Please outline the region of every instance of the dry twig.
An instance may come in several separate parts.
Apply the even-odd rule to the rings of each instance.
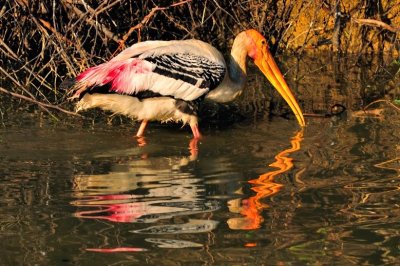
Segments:
[[[89,17],[77,7],[74,5],[68,2],[65,2],[66,6],[73,10],[76,15],[87,22],[90,25],[96,28],[97,29],[101,30],[101,31],[107,38],[112,40],[118,43],[121,41],[117,38],[117,35],[115,34],[105,26],[97,21],[96,21]]]
[[[0,46],[2,46],[6,49],[7,53],[5,53],[7,56],[12,58],[16,60],[19,60],[18,55],[15,54],[12,50],[2,39],[1,37],[0,40]]]
[[[395,27],[387,24],[381,21],[373,19],[355,19],[354,17],[353,21],[360,24],[376,27],[380,27],[390,31],[393,32],[400,32],[400,27]]]
[[[399,112],[400,112],[400,108],[396,106],[396,105],[391,102],[387,100],[381,99],[382,100],[377,100],[370,103],[362,109],[364,110],[364,111],[374,104],[382,102],[387,104]]]
[[[44,103],[36,100],[36,99],[25,96],[24,95],[9,91],[4,88],[0,87],[0,92],[2,92],[17,98],[34,103],[45,109],[48,108],[56,109],[57,110],[70,115],[81,117],[83,117],[83,116],[77,113],[66,110],[58,106],[51,104]]]
[[[125,48],[125,43],[132,33],[136,30],[140,30],[143,26],[147,24],[152,17],[159,11],[168,9],[171,7],[175,7],[193,1],[191,0],[186,0],[171,5],[167,7],[156,7],[152,8],[150,12],[141,20],[141,22],[134,26],[130,28],[126,34],[124,34],[122,38],[119,43],[120,43],[119,46],[114,54]],[[138,40],[140,43],[140,36],[139,34]]]

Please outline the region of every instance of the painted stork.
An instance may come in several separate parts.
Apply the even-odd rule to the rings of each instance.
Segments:
[[[205,99],[223,103],[231,101],[242,92],[246,78],[246,56],[250,57],[290,106],[296,117],[301,127],[305,126],[304,118],[300,108],[269,51],[266,40],[258,31],[251,29],[242,32],[235,38],[231,52],[229,67],[226,63],[221,53],[211,45],[199,40],[157,41],[147,41],[138,43],[126,49],[109,61],[88,69],[77,76],[73,81],[72,98],[79,98],[76,107],[76,112],[95,107],[125,115],[142,122],[135,136],[143,136],[147,123],[152,120],[182,122],[190,125],[195,140],[201,137],[199,130],[197,113],[199,104]]]

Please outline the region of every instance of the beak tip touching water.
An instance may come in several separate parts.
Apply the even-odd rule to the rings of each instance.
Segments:
[[[292,92],[289,88],[281,72],[275,62],[272,56],[268,50],[265,50],[262,56],[255,60],[255,63],[260,69],[270,82],[286,101],[294,113],[299,124],[303,128],[306,126],[303,114],[299,105]]]

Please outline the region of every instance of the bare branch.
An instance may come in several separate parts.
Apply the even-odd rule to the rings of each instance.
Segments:
[[[165,10],[171,7],[174,7],[191,2],[193,0],[186,0],[171,5],[166,7],[156,7],[152,8],[150,12],[143,18],[141,22],[134,26],[129,29],[127,33],[123,36],[119,46],[116,52],[115,53],[125,48],[125,43],[130,36],[135,30],[139,30],[145,25],[149,22],[149,21],[158,11]]]
[[[359,24],[382,28],[388,30],[392,32],[400,32],[400,27],[395,27],[387,24],[381,21],[373,19],[357,19],[353,18],[352,20],[357,23]]]
[[[67,7],[68,7],[73,10],[76,15],[87,22],[87,23],[96,28],[100,30],[107,38],[112,40],[116,42],[116,43],[120,43],[120,41],[114,33],[110,31],[107,27],[97,21],[96,21],[89,17],[83,12],[80,9],[73,5],[68,2],[65,2]]]
[[[30,98],[21,94],[16,93],[12,92],[9,91],[4,88],[0,87],[0,92],[2,92],[17,98],[34,103],[45,109],[48,108],[56,109],[57,110],[70,115],[81,117],[83,117],[83,116],[77,113],[66,110],[58,106],[50,104],[40,102],[33,98]]]
[[[8,53],[4,53],[9,57],[10,57],[16,60],[19,60],[19,58],[12,50],[12,49],[8,47],[6,43],[1,39],[3,38],[0,38],[0,46],[4,47]]]

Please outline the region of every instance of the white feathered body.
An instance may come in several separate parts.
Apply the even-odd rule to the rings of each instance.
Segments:
[[[176,108],[176,99],[169,97],[157,97],[144,99],[140,100],[139,98],[125,95],[115,94],[108,94],[94,93],[92,94],[85,94],[77,104],[76,111],[85,110],[91,108],[99,108],[110,111],[116,114],[120,114],[125,115],[133,119],[141,121],[145,120],[150,121],[155,120],[163,122],[167,122],[171,121],[178,122],[182,122],[185,124],[194,125],[198,123],[197,116],[188,114],[185,113]]]
[[[191,103],[206,96],[210,91],[215,89],[222,84],[227,74],[226,63],[221,53],[209,44],[198,40],[185,40],[181,41],[148,41],[136,44],[126,49],[110,61],[88,69],[76,78],[75,91],[74,97],[80,97],[77,107],[77,111],[98,107],[116,113],[126,115],[138,120],[180,121],[191,124],[197,124],[196,107]]]

